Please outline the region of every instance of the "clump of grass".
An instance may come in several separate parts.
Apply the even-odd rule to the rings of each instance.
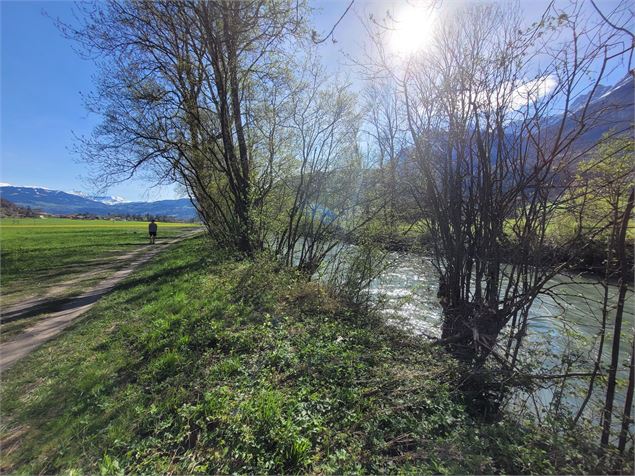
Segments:
[[[127,281],[65,334],[37,351],[6,373],[1,391],[2,439],[20,434],[2,454],[2,470],[26,473],[82,472],[107,474],[130,473],[355,473],[414,472],[418,473],[573,472],[590,467],[590,456],[581,453],[558,465],[552,462],[576,446],[569,444],[556,456],[549,453],[549,439],[538,429],[509,420],[495,426],[484,426],[467,416],[456,388],[457,367],[442,351],[398,330],[385,326],[373,313],[354,311],[341,304],[317,284],[309,284],[300,276],[263,258],[238,262],[213,249],[204,239],[195,239],[174,247]]]

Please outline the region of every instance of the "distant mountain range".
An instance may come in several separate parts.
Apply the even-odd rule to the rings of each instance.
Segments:
[[[594,94],[588,104],[586,112],[587,118],[596,116],[601,117],[601,121],[587,124],[588,128],[576,141],[576,146],[579,150],[593,146],[601,139],[602,135],[610,131],[619,132],[632,131],[635,118],[635,90],[634,77],[630,73],[613,86],[598,85]],[[590,93],[576,98],[571,105],[571,118],[566,121],[565,132],[577,127],[577,122],[582,120],[581,112],[589,99]],[[562,116],[554,118],[560,120]],[[554,133],[556,131],[548,131]]]
[[[633,75],[629,73],[614,85],[610,86],[599,84],[591,98],[590,93],[579,95],[569,106],[569,112],[564,122],[563,137],[579,129],[581,121],[585,126],[584,131],[577,136],[573,145],[573,150],[583,158],[585,153],[598,143],[606,133],[617,134],[628,134],[632,136],[635,123],[635,80]],[[562,124],[562,113],[541,118],[541,135],[547,139],[556,136]],[[410,149],[403,149],[396,158],[400,170],[400,174],[404,177],[412,173],[415,165],[407,163],[411,160],[412,155]],[[510,143],[514,143],[514,135],[522,122],[512,122],[505,133]],[[443,147],[446,130],[439,129],[432,134],[437,134],[439,147]],[[533,147],[529,141],[528,148]],[[497,158],[492,154],[493,159]]]
[[[22,207],[28,207],[41,210],[47,213],[63,215],[76,214],[91,214],[99,216],[118,215],[139,215],[168,216],[181,220],[190,220],[197,216],[196,210],[189,199],[162,200],[151,202],[126,202],[120,197],[89,197],[84,194],[76,192],[71,193],[43,188],[2,185],[0,189],[0,197]]]

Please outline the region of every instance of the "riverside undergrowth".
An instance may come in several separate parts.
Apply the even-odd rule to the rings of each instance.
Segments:
[[[459,368],[444,351],[384,323],[370,310],[353,309],[339,301],[323,287],[263,257],[243,261],[218,250],[202,237],[177,245],[135,274],[62,336],[46,344],[5,374],[2,383],[2,470],[21,473],[260,473],[541,473],[598,472],[600,461],[583,437],[553,432],[546,427],[515,420],[511,415],[489,425],[466,413],[458,390]]]

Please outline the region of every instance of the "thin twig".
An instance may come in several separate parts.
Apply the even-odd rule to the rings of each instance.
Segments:
[[[334,31],[338,25],[346,15],[354,3],[355,0],[351,0],[351,1],[347,8],[334,25],[330,31],[327,36],[320,40],[316,40],[314,37],[312,41],[315,45],[320,44],[327,40],[327,39],[333,35]]]

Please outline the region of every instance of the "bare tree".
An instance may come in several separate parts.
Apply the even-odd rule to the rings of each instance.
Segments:
[[[413,190],[433,238],[440,282],[439,295],[444,311],[442,341],[463,359],[481,364],[492,355],[507,369],[514,368],[528,325],[529,309],[545,284],[574,258],[584,240],[600,230],[580,230],[565,243],[561,253],[570,259],[558,260],[546,243],[548,228],[565,202],[573,166],[595,146],[585,135],[605,119],[608,108],[593,103],[598,86],[607,73],[621,66],[621,59],[633,48],[624,33],[582,13],[580,5],[574,3],[567,12],[552,6],[535,25],[524,29],[519,11],[495,5],[467,6],[439,22],[433,47],[409,58],[398,77],[392,65],[384,65],[398,84],[401,91],[410,138],[410,151],[424,179]],[[507,345],[499,348],[498,336],[507,328],[511,331]]]
[[[629,376],[623,414],[621,429],[618,442],[618,450],[623,454],[625,450],[628,432],[630,426],[633,422],[631,414],[632,414],[633,397],[635,385],[635,342],[632,341],[630,350],[631,356],[629,364]]]
[[[583,414],[593,394],[597,376],[602,370],[604,348],[607,326],[610,322],[610,315],[613,308],[612,297],[609,292],[611,281],[615,279],[620,268],[615,259],[623,209],[628,200],[628,194],[634,185],[633,180],[635,169],[632,162],[634,147],[632,138],[624,136],[604,141],[594,152],[591,158],[579,164],[577,177],[569,192],[572,199],[570,207],[572,217],[577,217],[576,226],[580,229],[590,223],[595,227],[608,229],[608,237],[602,234],[598,237],[606,240],[603,276],[601,283],[602,289],[602,305],[600,328],[598,333],[599,341],[591,375],[586,393],[573,421],[574,426]]]
[[[287,72],[283,58],[290,38],[302,31],[302,13],[297,2],[260,0],[235,2],[222,0],[205,2],[137,2],[115,1],[79,6],[84,23],[82,29],[60,24],[66,35],[78,41],[86,55],[97,59],[101,70],[97,95],[89,100],[90,109],[103,116],[102,125],[83,144],[83,156],[98,167],[100,179],[106,183],[127,178],[139,170],[152,169],[161,177],[178,181],[185,186],[209,231],[219,242],[249,253],[260,246],[253,217],[269,191],[272,158],[276,155],[276,142],[270,139],[276,128],[276,117],[258,115],[275,94],[275,90]]]
[[[412,197],[406,185],[412,180],[412,164],[408,162],[406,128],[402,102],[397,90],[392,82],[377,79],[369,84],[364,92],[365,100],[367,107],[367,121],[366,133],[370,139],[369,143],[374,146],[369,158],[377,168],[379,172],[380,190],[386,201],[383,211],[383,221],[389,238],[397,234],[397,226],[405,221],[407,213],[414,208],[403,203]]]
[[[303,75],[297,79],[290,95],[290,105],[287,121],[281,126],[288,132],[288,147],[293,159],[289,162],[284,179],[278,182],[275,192],[278,209],[270,221],[278,224],[271,235],[272,249],[288,266],[294,264],[309,276],[315,272],[325,257],[342,241],[355,241],[355,236],[373,215],[377,207],[372,200],[368,200],[365,191],[365,179],[357,144],[357,137],[359,129],[359,114],[356,110],[354,97],[348,91],[348,87],[328,80],[313,56],[309,56],[301,70]]]

